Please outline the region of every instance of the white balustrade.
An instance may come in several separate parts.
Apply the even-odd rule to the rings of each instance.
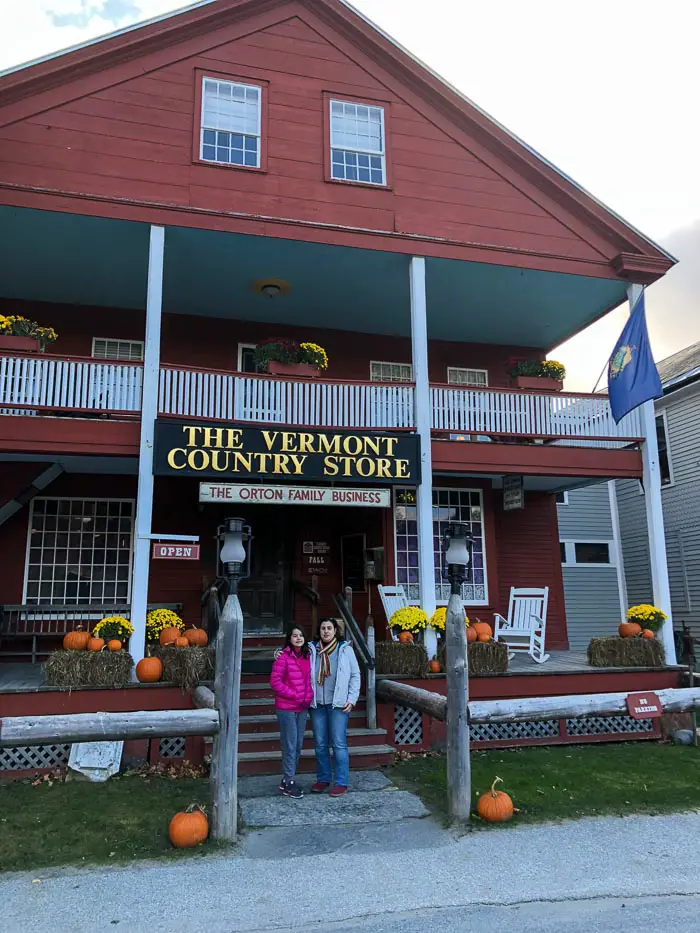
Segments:
[[[139,412],[141,407],[142,381],[142,368],[138,365],[57,359],[43,356],[20,357],[0,356],[0,403],[1,407],[26,406],[35,409],[69,409],[85,411]],[[13,413],[21,413],[28,408],[17,408]]]
[[[208,372],[165,366],[160,371],[158,409],[160,414],[216,420],[331,428],[377,430],[413,428],[413,386],[402,384],[344,383]],[[606,396],[579,396],[561,393],[528,393],[473,387],[432,387],[431,394],[433,431],[497,439],[504,436],[536,438],[571,446],[624,446],[625,441],[642,437],[639,409],[615,425]],[[39,355],[22,357],[0,356],[0,414],[39,413],[43,410],[138,412],[142,402],[142,367],[137,364],[58,359]]]
[[[238,376],[235,380],[234,419],[240,421],[269,422],[299,426],[317,426],[343,428],[379,429],[392,428],[409,428],[413,426],[413,387],[409,385],[363,384],[347,384],[323,382],[319,380],[293,381],[255,377]]]
[[[515,435],[554,440],[564,444],[568,438],[573,443],[585,445],[587,440],[601,439],[640,438],[642,434],[639,412],[634,410],[617,424],[613,419],[607,397],[577,396],[560,393],[533,393],[463,388],[437,388],[431,388],[432,428],[436,431],[487,436]]]

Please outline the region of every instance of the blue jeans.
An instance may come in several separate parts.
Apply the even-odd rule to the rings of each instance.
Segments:
[[[349,755],[347,741],[347,728],[349,715],[339,708],[335,708],[330,704],[310,708],[312,726],[314,735],[317,764],[317,782],[331,783],[331,770],[330,747],[333,748],[335,779],[334,784],[348,787],[349,773]]]
[[[280,739],[282,755],[283,777],[284,781],[291,781],[295,779],[298,761],[301,754],[308,710],[298,712],[276,709],[276,714],[278,719],[280,731]]]

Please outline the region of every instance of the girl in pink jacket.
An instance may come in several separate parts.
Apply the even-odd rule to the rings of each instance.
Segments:
[[[279,722],[283,772],[280,790],[283,795],[299,800],[304,794],[295,782],[297,764],[301,753],[309,706],[313,698],[311,682],[309,649],[304,632],[298,627],[293,627],[287,635],[284,648],[273,663],[270,684],[275,696],[275,710]]]

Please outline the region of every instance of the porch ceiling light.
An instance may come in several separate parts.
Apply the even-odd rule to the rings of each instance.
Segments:
[[[251,288],[255,293],[270,298],[275,298],[287,294],[291,291],[291,286],[287,281],[276,278],[265,278],[256,280],[251,283]]]

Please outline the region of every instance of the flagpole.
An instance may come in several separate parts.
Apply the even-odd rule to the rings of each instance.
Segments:
[[[592,390],[591,394],[595,394],[597,388],[607,368],[608,369],[609,359],[605,364]]]
[[[643,285],[632,301],[631,296],[628,296],[628,305],[629,309],[628,314],[631,315],[646,289],[646,285]],[[597,388],[609,364],[610,360],[608,358],[594,386],[591,394],[595,394]]]

